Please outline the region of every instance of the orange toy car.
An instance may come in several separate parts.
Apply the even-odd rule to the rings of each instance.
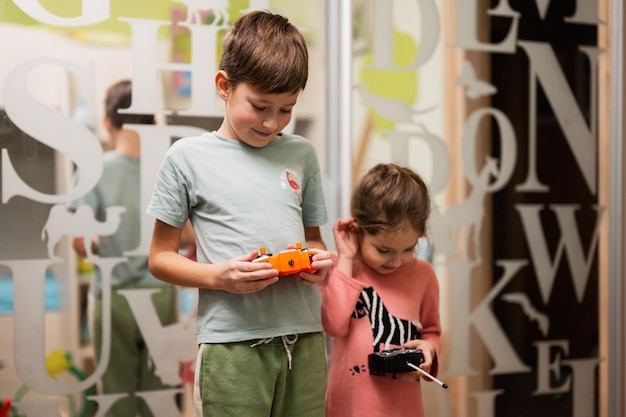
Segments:
[[[296,249],[289,249],[274,255],[266,253],[266,247],[260,247],[259,252],[259,256],[252,262],[269,262],[273,267],[279,271],[279,276],[296,275],[301,272],[305,272],[310,273],[315,271],[315,269],[311,267],[311,259],[317,252],[302,248],[301,242],[296,242]]]

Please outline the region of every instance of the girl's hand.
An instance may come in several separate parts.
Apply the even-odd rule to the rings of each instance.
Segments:
[[[406,342],[402,347],[407,348],[420,349],[424,357],[424,362],[418,366],[426,372],[430,372],[431,367],[433,362],[433,358],[435,357],[436,353],[434,346],[429,342],[419,339]]]
[[[335,222],[332,229],[337,250],[339,257],[349,261],[351,261],[355,258],[358,251],[358,232],[356,223],[353,217],[344,219],[340,219]]]

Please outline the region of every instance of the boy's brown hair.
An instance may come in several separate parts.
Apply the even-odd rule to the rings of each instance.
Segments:
[[[237,19],[223,39],[223,50],[220,63],[220,70],[227,72],[229,84],[233,87],[243,82],[250,84],[264,94],[275,94],[300,92],[304,89],[308,78],[308,52],[305,40],[300,31],[283,16],[266,11],[254,11]]]
[[[396,231],[407,220],[421,237],[426,235],[426,225],[431,210],[429,192],[427,186],[421,177],[411,169],[390,163],[382,163],[371,168],[362,178],[354,190],[351,201],[351,211],[361,233],[375,235],[382,232],[386,233]]]

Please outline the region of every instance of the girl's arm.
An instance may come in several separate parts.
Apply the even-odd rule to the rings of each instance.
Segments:
[[[421,339],[415,340],[408,342],[403,346],[407,347],[420,348],[424,352],[425,362],[419,366],[436,377],[438,373],[441,329],[439,307],[439,285],[434,270],[428,264],[424,264],[425,266],[420,274],[425,283],[422,291],[423,295],[420,311],[420,323],[422,324],[421,335]]]
[[[342,337],[347,335],[350,329],[350,324],[351,318],[362,290],[364,286],[358,281],[348,276],[338,269],[334,267],[320,286],[322,297],[322,324],[325,332],[332,337]]]
[[[333,337],[341,337],[348,334],[350,327],[350,321],[360,294],[364,286],[352,277],[354,259],[358,250],[356,228],[354,218],[338,219],[333,226],[333,234],[338,253],[334,267],[327,278],[321,284],[322,300],[322,323],[326,332]]]

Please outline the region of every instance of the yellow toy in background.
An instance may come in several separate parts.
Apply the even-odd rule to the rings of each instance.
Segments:
[[[49,353],[46,357],[45,363],[48,374],[54,378],[64,373],[69,373],[79,381],[83,381],[86,377],[84,373],[75,367],[70,354],[60,349],[56,349]],[[95,387],[90,387],[82,392],[82,400],[78,403],[72,395],[67,395],[69,410],[61,415],[71,417],[87,417],[93,415],[92,410],[97,405],[94,401],[88,398],[95,395]],[[26,417],[26,415],[19,410],[18,404],[23,400],[30,390],[25,385],[21,385],[17,390],[12,399],[4,398],[0,403],[0,417]]]
[[[266,249],[263,245],[259,250],[259,256],[252,262],[269,262],[273,267],[279,271],[279,276],[296,275],[301,272],[311,273],[315,271],[315,269],[311,267],[311,259],[317,252],[302,248],[302,242],[295,242],[296,249],[288,249],[280,252],[274,255],[266,253]]]

